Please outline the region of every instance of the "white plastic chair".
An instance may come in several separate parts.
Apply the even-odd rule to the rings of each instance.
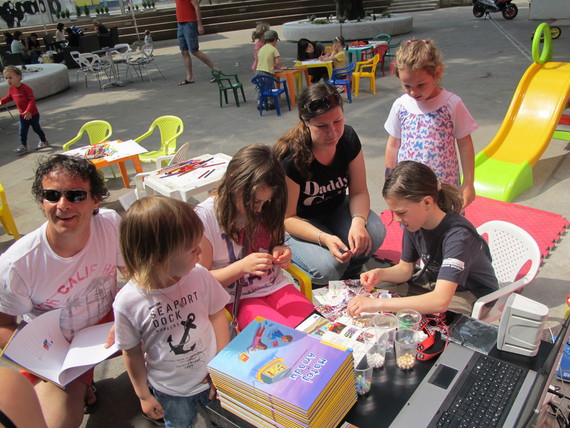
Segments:
[[[499,319],[504,305],[509,295],[520,290],[531,282],[537,274],[541,261],[540,249],[533,237],[520,227],[504,221],[493,220],[483,224],[477,228],[478,233],[487,239],[492,257],[492,264],[499,283],[499,289],[487,295],[480,298],[475,302],[471,316],[487,322],[491,322]],[[530,267],[524,276],[519,278],[522,268],[530,262]],[[484,306],[492,302],[496,302],[489,308]]]
[[[117,44],[112,48],[111,53],[113,57],[113,61],[114,65],[118,67],[119,64],[127,64],[128,53],[132,52],[131,46],[127,43],[120,43],[122,44]],[[121,74],[118,71],[117,69],[117,74]],[[125,71],[126,74],[126,68]]]
[[[103,61],[97,54],[89,53],[80,53],[76,60],[75,56],[74,58],[80,66],[81,71],[85,74],[85,84],[87,88],[87,78],[88,74],[92,74],[96,76],[100,89],[104,88],[103,87],[101,81],[100,74],[103,72],[108,79],[109,79],[108,71],[112,65],[106,61]]]
[[[188,150],[190,145],[190,141],[181,145],[174,155],[170,155],[162,156],[158,158],[156,163],[157,169],[161,169],[162,161],[166,160],[170,160],[169,165],[175,164],[184,161],[188,159]],[[136,189],[135,190],[137,199],[141,199],[142,197],[146,196],[146,191],[144,185],[144,179],[153,172],[144,172],[136,175],[134,179],[135,181]]]
[[[153,48],[152,44],[145,44],[141,49],[141,53],[137,55],[133,52],[126,53],[127,57],[126,64],[127,62],[126,78],[128,78],[130,68],[131,66],[143,81],[143,76],[142,69],[145,70],[150,82],[152,83],[152,80],[148,66],[148,65],[152,64],[158,71],[163,78],[166,79],[154,60],[153,52]],[[138,72],[137,72],[136,68],[138,68]]]

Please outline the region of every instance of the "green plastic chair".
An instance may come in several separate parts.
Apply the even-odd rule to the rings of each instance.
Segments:
[[[375,36],[374,36],[372,40],[377,41],[385,41],[389,44],[391,40],[391,35],[382,33]]]
[[[95,145],[109,140],[112,134],[112,128],[109,122],[102,120],[94,120],[86,123],[81,127],[76,137],[66,143],[62,147],[63,151],[68,151],[72,145],[81,140],[86,132],[89,139],[89,145]],[[109,167],[115,179],[117,178],[116,174],[112,166]]]
[[[237,107],[241,107],[240,106],[239,98],[237,90],[241,89],[242,96],[245,103],[246,101],[245,95],[244,93],[243,84],[240,82],[237,74],[226,74],[218,70],[212,70],[211,73],[216,82],[218,86],[219,92],[220,107],[223,108],[222,99],[222,92],[225,99],[225,103],[228,104],[228,97],[227,92],[232,89]],[[232,83],[232,78],[236,80]]]
[[[151,136],[157,127],[160,134],[161,141],[161,145],[159,150],[147,152],[139,155],[141,162],[148,163],[156,162],[158,168],[162,167],[162,163],[166,161],[158,158],[165,156],[172,155],[176,152],[177,137],[181,135],[184,129],[183,121],[178,116],[163,116],[156,119],[151,125],[148,131],[133,140],[138,143]]]

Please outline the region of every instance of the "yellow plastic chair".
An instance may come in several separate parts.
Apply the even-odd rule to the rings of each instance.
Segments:
[[[177,142],[177,137],[181,135],[184,129],[183,121],[178,116],[163,116],[156,119],[151,125],[148,131],[137,138],[133,139],[138,143],[152,135],[157,127],[161,138],[161,146],[159,150],[144,153],[139,155],[141,162],[148,163],[156,162],[156,167],[161,169],[163,161],[160,157],[168,156],[175,154]]]
[[[12,215],[8,205],[3,186],[0,183],[0,199],[1,203],[0,208],[0,220],[7,234],[13,235],[15,240],[19,239],[20,235],[18,231]]]
[[[81,127],[76,137],[66,143],[62,147],[63,151],[68,151],[72,145],[81,140],[86,132],[89,139],[89,145],[95,145],[109,140],[112,134],[112,128],[109,122],[102,120],[94,120],[86,123]],[[116,174],[112,166],[109,166],[114,178],[117,178]]]
[[[369,78],[370,82],[370,89],[373,94],[376,94],[376,87],[375,83],[376,77],[376,70],[380,57],[377,53],[372,59],[365,61],[357,62],[355,70],[353,73],[354,95],[356,98],[359,93],[360,78]]]

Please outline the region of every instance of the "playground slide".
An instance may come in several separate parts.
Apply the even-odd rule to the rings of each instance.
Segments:
[[[510,201],[533,185],[532,169],[547,147],[566,107],[570,92],[570,63],[548,62],[541,64],[534,62],[527,70],[519,83],[502,124],[493,140],[475,157],[475,188],[478,195],[504,201]]]

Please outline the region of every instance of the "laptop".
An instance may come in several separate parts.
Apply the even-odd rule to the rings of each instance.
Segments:
[[[495,348],[489,355],[450,341],[448,346],[428,373],[392,423],[390,427],[412,427],[416,426],[437,427],[442,426],[531,427],[537,418],[562,355],[562,350],[569,337],[570,316],[563,324],[554,344],[542,343],[538,354],[532,358],[499,351]],[[466,412],[474,410],[482,400],[484,408],[476,421],[468,424],[461,422],[470,417]],[[506,397],[494,398],[498,388]],[[487,365],[498,371],[482,372]],[[474,389],[482,392],[482,399],[473,393]],[[479,372],[479,380],[472,379]]]

